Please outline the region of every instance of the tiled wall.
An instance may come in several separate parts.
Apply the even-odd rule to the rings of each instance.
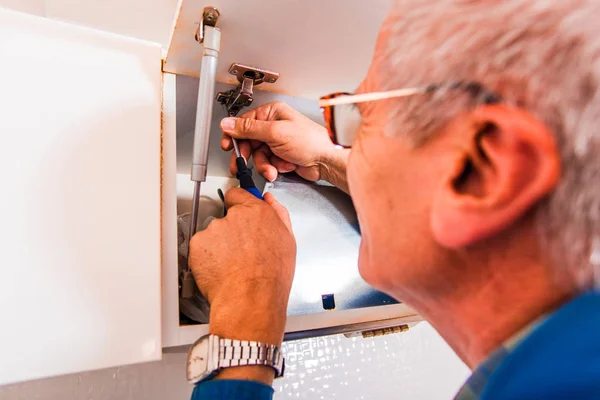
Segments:
[[[298,398],[307,399],[451,399],[469,374],[468,369],[427,323],[421,323],[407,332],[369,339],[357,338],[348,339],[341,335],[290,342],[286,344],[287,376],[274,384],[278,399]]]

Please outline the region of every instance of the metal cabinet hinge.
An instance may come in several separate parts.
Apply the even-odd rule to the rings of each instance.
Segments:
[[[260,68],[252,67],[237,63],[233,63],[229,70],[230,74],[236,76],[240,84],[237,88],[229,90],[225,92],[219,92],[216,97],[217,102],[223,105],[228,116],[236,116],[242,108],[252,105],[253,99],[253,88],[258,85],[264,82],[271,83],[275,83],[279,77],[278,73]]]

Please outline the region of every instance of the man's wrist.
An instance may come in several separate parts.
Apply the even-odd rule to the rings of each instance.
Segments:
[[[238,305],[233,302],[225,303],[215,302],[211,307],[209,332],[222,338],[253,341],[274,345],[281,347],[285,327],[286,315],[285,310],[281,311],[278,305],[266,308],[259,305],[250,303],[250,306]],[[267,366],[256,365],[252,366],[232,367],[221,370],[214,379],[228,379],[251,380],[271,385],[275,375],[274,368]]]
[[[251,366],[240,366],[221,369],[214,378],[216,380],[249,380],[263,383],[267,385],[272,385],[275,375],[275,371],[272,367],[259,365],[255,365]]]
[[[265,294],[263,298],[239,301],[234,297],[214,300],[211,304],[209,332],[223,338],[255,341],[280,346],[282,341],[285,328],[287,301],[271,299]]]
[[[347,162],[350,150],[332,145],[332,147],[322,155],[319,161],[319,168],[320,178],[330,183],[347,193],[348,193],[348,186],[346,176]]]

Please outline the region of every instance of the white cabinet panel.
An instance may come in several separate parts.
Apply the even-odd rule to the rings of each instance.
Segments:
[[[154,0],[150,1],[144,0],[45,0],[46,17],[68,21],[95,28],[141,39],[155,41],[166,47],[167,46],[174,15],[177,8],[177,0]]]
[[[0,384],[105,367],[159,359],[161,346],[160,329],[160,49],[157,45],[6,10],[0,10],[0,130],[3,142],[0,148],[0,180],[2,187],[0,202],[0,312],[2,319],[0,334]]]
[[[165,64],[165,72],[198,77],[202,46],[195,41],[194,35],[202,15],[202,8],[208,5],[216,6],[221,14],[218,24],[222,32],[217,81],[227,83],[237,83],[236,78],[228,73],[230,65],[236,62],[279,72],[281,76],[275,84],[261,85],[261,89],[315,100],[328,93],[340,91],[354,91],[366,75],[372,56],[378,31],[394,0],[287,0],[214,0],[210,1],[180,0],[179,6]]]

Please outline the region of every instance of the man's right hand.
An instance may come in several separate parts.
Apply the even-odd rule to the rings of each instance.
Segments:
[[[247,160],[252,153],[256,170],[269,181],[274,181],[279,173],[295,172],[309,181],[326,180],[347,192],[346,173],[346,162],[349,150],[337,148],[331,141],[325,128],[309,119],[282,102],[272,102],[245,113],[239,118],[230,117],[222,120],[221,125],[224,134],[221,140],[221,146],[225,151],[233,148],[231,137],[242,140],[238,143],[242,154]],[[230,166],[232,174],[237,172],[233,153]]]

